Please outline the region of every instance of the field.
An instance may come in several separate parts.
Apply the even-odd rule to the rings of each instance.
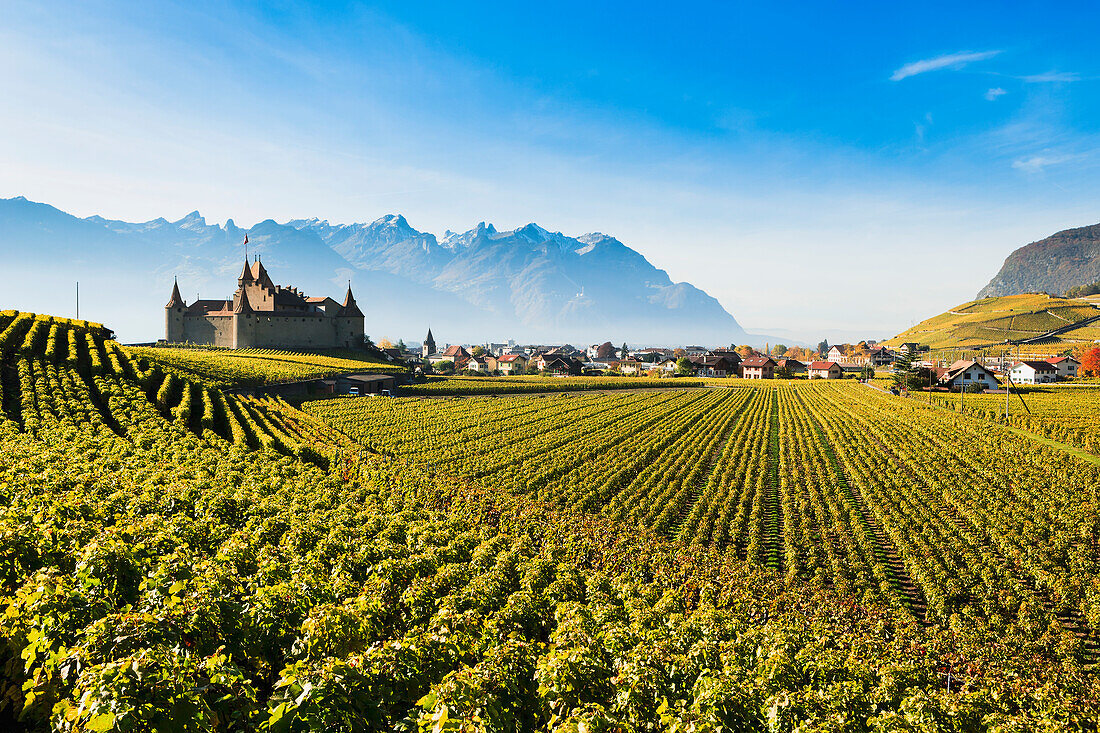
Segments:
[[[1094,637],[1100,619],[1098,468],[975,416],[959,415],[848,383],[739,383],[733,388],[489,397],[324,400],[302,406],[231,398],[165,365],[143,364],[89,324],[24,314],[0,316],[0,641],[0,726],[6,730],[124,731],[705,730],[819,731],[1091,729],[1100,712]]]
[[[1045,332],[1100,315],[1100,310],[1084,300],[1058,298],[1042,294],[1025,294],[978,300],[959,305],[947,312],[923,321],[885,343],[894,347],[906,342],[916,342],[929,345],[934,349],[974,349],[984,345],[1001,344],[1007,339],[1024,339],[1037,336]],[[1092,323],[1070,331],[1045,343],[1044,347],[1054,353],[1081,342],[1100,340],[1100,324]],[[1042,350],[1038,345],[1030,345],[1026,348],[1037,353]]]
[[[307,379],[331,377],[341,373],[372,371],[377,372],[404,372],[405,366],[349,351],[333,350],[315,353],[296,353],[263,349],[228,350],[199,348],[149,347],[122,347],[129,356],[143,364],[175,372],[191,380],[213,387],[233,385],[256,385]]]

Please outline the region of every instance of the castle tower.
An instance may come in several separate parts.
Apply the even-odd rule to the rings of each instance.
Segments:
[[[364,315],[357,305],[349,283],[345,298],[341,307],[336,316],[336,343],[346,348],[361,348],[364,341]]]
[[[170,299],[165,308],[165,340],[171,343],[184,342],[184,313],[187,305],[181,296],[178,286],[178,281],[175,281]]]
[[[255,311],[249,300],[246,288],[242,287],[239,291],[239,296],[235,298],[233,313],[233,348],[248,348],[254,345],[253,334],[256,320],[254,316]]]
[[[422,347],[422,357],[426,358],[431,354],[436,353],[436,344],[431,329],[429,327],[425,341]]]

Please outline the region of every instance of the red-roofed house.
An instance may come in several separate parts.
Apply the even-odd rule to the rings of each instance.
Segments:
[[[808,366],[808,375],[810,379],[839,379],[843,377],[843,370],[838,362],[825,360],[827,361],[813,361]]]
[[[1055,357],[1046,359],[1046,361],[1055,367],[1057,371],[1057,378],[1062,379],[1075,378],[1078,374],[1078,370],[1080,366],[1080,362],[1074,358],[1069,356]]]
[[[741,365],[742,375],[746,379],[773,379],[776,364],[770,357],[751,357],[742,361]]]
[[[498,357],[497,362],[499,370],[505,375],[522,374],[526,369],[528,361],[527,357],[522,354],[506,354]]]

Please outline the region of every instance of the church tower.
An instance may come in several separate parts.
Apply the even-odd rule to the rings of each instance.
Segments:
[[[170,299],[165,308],[165,338],[170,343],[183,342],[185,333],[184,326],[184,315],[186,308],[186,303],[182,298],[178,286],[178,281],[175,281]]]
[[[425,341],[422,347],[422,357],[426,358],[430,355],[436,352],[436,343],[430,328],[429,327]]]

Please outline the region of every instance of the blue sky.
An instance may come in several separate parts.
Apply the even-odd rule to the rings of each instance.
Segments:
[[[96,213],[119,219],[177,218],[196,208],[213,221],[319,216],[334,221],[368,221],[395,211],[424,231],[464,230],[485,219],[506,230],[532,221],[569,235],[599,230],[616,236],[672,275],[708,290],[749,329],[884,336],[973,296],[1014,248],[1060,229],[1099,222],[1100,63],[1094,49],[1100,11],[1083,3],[927,3],[896,9],[881,3],[701,4],[685,8],[665,3],[384,3],[374,4],[32,3],[0,1],[0,197],[23,195],[84,216]]]

